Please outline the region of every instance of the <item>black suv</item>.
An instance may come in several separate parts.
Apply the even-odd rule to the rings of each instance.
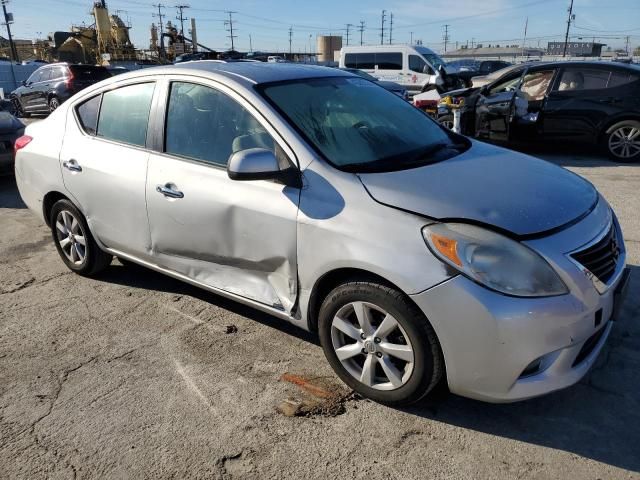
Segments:
[[[100,66],[76,64],[57,63],[43,66],[37,69],[20,87],[13,91],[10,95],[16,114],[26,117],[33,113],[47,113],[53,111],[63,102],[79,91],[91,85],[111,76],[107,69]]]

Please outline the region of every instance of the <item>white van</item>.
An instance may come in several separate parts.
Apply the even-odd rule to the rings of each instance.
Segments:
[[[434,88],[443,87],[443,80],[439,72],[439,67],[445,67],[446,63],[433,51],[423,46],[407,45],[372,45],[370,46],[345,46],[341,50],[339,67],[344,68],[356,68],[364,71],[382,80],[395,82],[405,87],[411,95]]]

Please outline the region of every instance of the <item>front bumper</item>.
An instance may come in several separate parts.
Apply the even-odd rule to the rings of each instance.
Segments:
[[[616,320],[618,307],[622,303],[630,273],[624,266],[624,255],[620,260],[620,266],[605,292],[599,292],[583,272],[560,253],[551,259],[549,252],[570,252],[577,238],[593,238],[582,234],[602,224],[603,218],[597,218],[603,209],[599,208],[591,218],[551,238],[538,240],[529,243],[556,267],[570,289],[569,294],[554,297],[532,298],[512,297],[488,290],[462,275],[456,276],[437,286],[411,297],[430,321],[440,341],[444,356],[449,387],[452,392],[464,396],[490,402],[511,402],[535,397],[573,385],[585,375],[595,362]],[[609,214],[609,222],[616,220]]]

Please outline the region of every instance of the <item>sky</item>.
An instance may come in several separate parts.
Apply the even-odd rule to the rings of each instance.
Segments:
[[[197,19],[198,42],[218,51],[230,49],[228,26],[224,22],[229,19],[228,11],[232,11],[235,50],[248,51],[251,43],[254,50],[289,52],[289,31],[291,27],[293,50],[302,52],[315,49],[315,36],[326,34],[346,35],[347,24],[353,24],[349,29],[349,44],[360,43],[359,22],[365,21],[363,40],[365,44],[380,43],[381,12],[386,9],[385,43],[389,42],[390,13],[393,13],[392,42],[399,43],[422,40],[423,44],[439,52],[444,50],[444,25],[448,25],[449,37],[448,50],[454,49],[457,44],[509,45],[522,43],[526,23],[527,27],[527,46],[546,46],[548,41],[563,41],[565,32],[569,0],[354,0],[263,0],[173,0],[106,0],[111,14],[120,9],[119,15],[131,24],[130,36],[137,48],[148,48],[150,24],[158,21],[152,14],[158,11],[152,4],[163,3],[165,19],[175,22],[178,3],[189,4],[184,16]],[[571,40],[600,41],[614,48],[624,47],[628,35],[631,49],[640,46],[640,0],[574,0],[575,19],[571,27]],[[71,24],[93,24],[93,18],[90,14],[93,0],[9,0],[8,11],[14,14],[12,29],[15,38],[26,39],[42,38],[54,31],[70,29]],[[5,27],[1,27],[3,36],[7,37]]]

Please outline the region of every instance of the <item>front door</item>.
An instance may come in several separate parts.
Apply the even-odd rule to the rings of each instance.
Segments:
[[[299,190],[269,180],[233,181],[227,176],[226,165],[230,155],[236,151],[252,148],[272,149],[283,166],[291,157],[274,138],[275,133],[268,124],[258,122],[256,113],[247,102],[221,86],[175,81],[170,84],[166,114],[164,145],[161,152],[151,154],[147,182],[147,202],[154,263],[207,285],[289,312],[293,309],[297,293],[296,236]]]
[[[516,95],[522,76],[522,70],[506,77],[482,91],[476,104],[476,137],[496,141],[505,141],[509,140],[511,118],[515,104]]]
[[[41,109],[42,105],[41,104],[42,101],[41,88],[44,78],[48,78],[50,74],[49,68],[40,68],[33,73],[26,82],[22,95],[22,105],[25,111],[27,112]]]
[[[148,82],[123,86],[96,96],[69,110],[65,139],[60,155],[64,184],[83,212],[95,237],[106,246],[133,255],[142,257],[149,251],[150,245],[145,196],[146,173],[149,153],[146,149],[147,127],[155,82]]]

